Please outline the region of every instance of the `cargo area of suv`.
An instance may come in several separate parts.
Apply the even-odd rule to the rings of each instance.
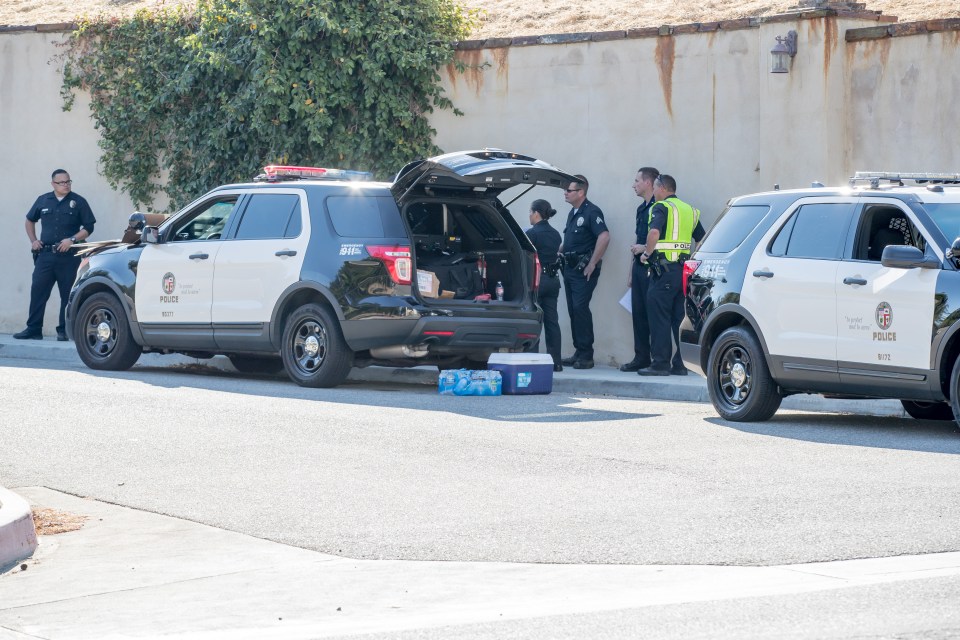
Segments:
[[[411,232],[414,265],[417,276],[415,281],[419,295],[426,303],[440,299],[446,304],[488,302],[500,302],[497,297],[497,283],[503,287],[502,303],[518,303],[523,301],[525,292],[535,286],[535,263],[531,264],[528,241],[523,233],[519,235],[495,209],[486,203],[454,202],[418,202],[405,207],[404,215]]]

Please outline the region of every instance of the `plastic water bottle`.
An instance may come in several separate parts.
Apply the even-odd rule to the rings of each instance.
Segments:
[[[495,290],[496,299],[499,301],[503,301],[504,297],[504,289],[502,281],[498,281]]]

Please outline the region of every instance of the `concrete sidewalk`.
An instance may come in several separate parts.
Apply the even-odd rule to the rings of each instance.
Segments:
[[[568,367],[562,372],[554,374],[553,389],[555,393],[570,395],[602,395],[632,398],[710,403],[705,378],[696,375],[660,377],[641,377],[634,373],[624,373],[611,366],[599,365],[589,370],[578,370]],[[835,400],[816,395],[802,394],[784,399],[782,407],[786,409],[869,415],[906,417],[902,405],[897,400]],[[0,366],[4,359],[22,359],[65,363],[74,366],[83,366],[73,342],[57,342],[52,335],[42,340],[14,340],[10,334],[0,334]],[[381,367],[354,368],[348,378],[352,381],[437,386],[437,373],[435,366],[405,369]],[[236,373],[228,359],[222,355],[206,360],[177,355],[144,354],[134,367],[162,367],[188,364]]]
[[[0,576],[0,637],[62,639],[130,637],[252,638],[315,638],[418,629],[428,637],[444,637],[443,627],[732,599],[816,592],[960,574],[960,552],[768,567],[700,566],[562,565],[485,562],[443,562],[351,559],[327,555],[182,520],[72,496],[43,488],[20,488],[34,505],[89,517],[79,531],[41,537],[39,549],[25,566]]]

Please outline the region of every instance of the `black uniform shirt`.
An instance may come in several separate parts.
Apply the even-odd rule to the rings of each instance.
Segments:
[[[650,211],[650,215],[649,230],[656,229],[660,232],[660,239],[663,241],[667,222],[667,206],[661,202],[654,204]],[[693,240],[698,242],[705,236],[705,231],[698,219],[692,234]],[[652,253],[653,248],[648,248],[646,252]],[[675,194],[666,198],[678,198]]]
[[[549,224],[548,220],[541,220],[525,232],[536,248],[541,265],[549,265],[555,263],[561,243],[561,234]]]
[[[92,234],[96,220],[87,202],[84,198],[73,192],[68,193],[62,200],[58,200],[54,192],[49,192],[38,197],[26,216],[28,220],[41,223],[41,230],[40,241],[47,246],[55,245],[65,238],[69,238],[77,234],[81,228]]]
[[[650,213],[649,208],[655,204],[655,199],[651,197],[649,202],[645,202],[638,207],[636,213],[636,233],[637,239],[636,244],[645,245],[649,229],[649,221]]]
[[[571,210],[564,230],[563,245],[564,252],[571,253],[588,253],[594,250],[598,236],[603,232],[608,230],[604,220],[603,213],[598,207],[588,200],[584,200],[579,209]]]

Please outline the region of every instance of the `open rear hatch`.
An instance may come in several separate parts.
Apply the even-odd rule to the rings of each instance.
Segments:
[[[456,152],[409,163],[397,175],[391,188],[398,203],[402,206],[406,200],[420,195],[444,191],[469,191],[495,198],[504,190],[518,185],[543,186],[566,188],[575,178],[553,166],[531,157],[495,149]]]
[[[411,163],[398,174],[392,190],[412,235],[416,290],[426,303],[458,306],[483,304],[486,308],[532,305],[532,293],[538,276],[535,250],[523,231],[497,197],[505,190],[520,185],[565,188],[575,177],[532,157],[496,150],[453,153]],[[502,285],[502,300],[497,299]]]

